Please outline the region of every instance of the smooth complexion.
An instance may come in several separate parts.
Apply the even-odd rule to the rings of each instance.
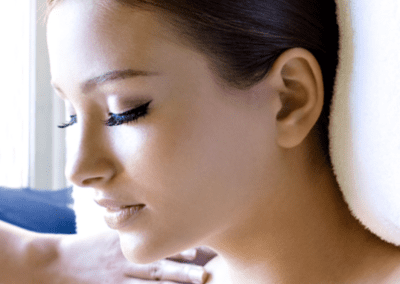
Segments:
[[[94,188],[97,201],[125,206],[143,204],[140,214],[118,227],[123,253],[131,261],[141,263],[151,262],[198,245],[207,245],[221,256],[208,265],[215,275],[210,283],[346,283],[369,279],[378,283],[398,269],[392,264],[398,261],[398,251],[364,230],[351,215],[341,196],[331,169],[324,159],[313,127],[321,112],[324,94],[320,67],[310,52],[299,48],[288,50],[280,56],[266,78],[248,90],[232,89],[223,84],[209,67],[207,57],[188,45],[154,13],[129,9],[113,2],[66,0],[55,6],[48,19],[48,37],[52,82],[59,95],[65,100],[68,113],[76,116],[77,122],[69,127],[68,156],[66,175],[76,186]],[[115,126],[107,126],[102,122],[110,118],[109,113],[119,114],[150,102],[148,114],[133,122]],[[96,80],[118,70],[128,70],[131,75]]]

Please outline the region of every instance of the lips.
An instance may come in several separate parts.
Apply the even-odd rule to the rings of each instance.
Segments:
[[[119,202],[114,200],[108,199],[102,199],[94,201],[101,206],[106,208],[107,210],[105,211],[104,218],[108,226],[112,229],[118,230],[130,224],[133,220],[137,218],[141,212],[145,208],[145,204],[136,204],[130,205]]]

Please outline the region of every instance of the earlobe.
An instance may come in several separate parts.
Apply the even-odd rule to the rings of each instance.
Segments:
[[[277,142],[281,147],[290,148],[297,146],[305,139],[317,121],[322,111],[324,94],[322,74],[319,64],[313,55],[307,50],[300,48],[294,48],[283,53],[275,62],[270,74],[272,79],[272,84],[280,101],[281,106],[276,115],[277,137]]]

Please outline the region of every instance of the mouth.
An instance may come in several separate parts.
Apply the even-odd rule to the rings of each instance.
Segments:
[[[145,207],[145,205],[141,204],[125,205],[119,202],[113,200],[107,199],[102,199],[100,200],[95,200],[96,203],[101,206],[106,208],[104,215],[104,218],[107,225],[112,229],[118,230],[132,223],[138,217]]]
[[[105,221],[110,228],[113,229],[117,230],[122,228],[126,226],[139,216],[139,213],[144,209],[145,205],[141,204],[137,205],[134,205],[126,206],[118,208],[107,208],[106,213],[105,211],[104,217]]]

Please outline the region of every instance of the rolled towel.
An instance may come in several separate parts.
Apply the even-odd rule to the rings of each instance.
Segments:
[[[355,217],[371,231],[383,239],[400,246],[400,67],[400,0],[336,0],[340,39],[339,61],[330,118],[330,150],[334,171],[346,201]]]

